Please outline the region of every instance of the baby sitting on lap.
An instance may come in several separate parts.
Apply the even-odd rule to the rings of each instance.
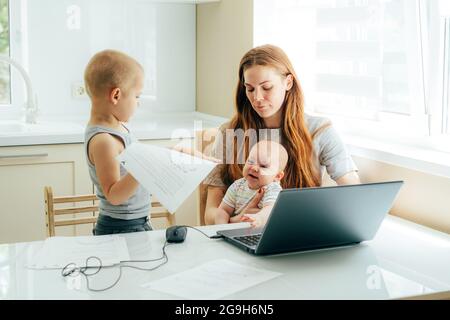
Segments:
[[[286,149],[280,144],[273,141],[264,140],[257,143],[251,150],[248,158],[243,170],[243,178],[235,181],[228,189],[216,213],[215,220],[215,224],[232,223],[247,221],[251,222],[253,227],[260,227],[264,225],[267,220],[279,193],[282,189],[280,182],[284,175],[284,170],[287,164],[288,156]],[[264,194],[257,207],[261,209],[258,213],[252,214],[244,214],[244,210],[250,202],[264,187]]]

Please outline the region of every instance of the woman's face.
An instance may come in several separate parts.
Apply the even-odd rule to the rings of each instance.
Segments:
[[[246,88],[246,95],[253,108],[258,114],[267,123],[275,118],[279,117],[286,93],[292,86],[292,74],[285,77],[279,74],[274,68],[267,66],[255,65],[244,71],[244,84]]]

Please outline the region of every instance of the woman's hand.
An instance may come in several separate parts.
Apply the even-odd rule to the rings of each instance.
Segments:
[[[238,223],[242,222],[242,219],[244,215],[242,214],[244,213],[241,213],[237,215],[232,217],[229,219],[229,223]]]
[[[234,216],[230,217],[229,222],[230,223],[250,222],[254,220],[247,217],[245,216],[247,215],[252,216],[259,212],[261,210],[258,206],[258,204],[261,200],[264,194],[265,190],[265,189],[262,188],[258,190],[258,191],[253,198],[240,213]]]
[[[353,172],[348,173],[345,175],[336,180],[336,183],[339,185],[350,185],[361,184],[361,182],[357,172],[353,171]]]
[[[273,208],[273,204],[269,204],[271,205],[267,205],[258,212],[259,213],[253,214],[246,214],[241,218],[241,222],[250,222],[252,227],[256,228],[260,228],[264,226],[266,223],[270,215],[271,211]]]
[[[263,213],[259,212],[260,213],[252,214],[248,214],[244,215],[241,219],[241,222],[250,222],[252,227],[257,228],[263,227],[265,224],[267,220],[267,219]]]

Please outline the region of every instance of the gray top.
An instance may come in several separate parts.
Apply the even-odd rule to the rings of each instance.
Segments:
[[[329,119],[322,117],[312,116],[305,114],[305,120],[310,133],[313,135],[314,159],[315,165],[321,174],[321,179],[326,171],[333,180],[336,180],[348,173],[353,171],[357,171],[357,168],[341,138]],[[203,183],[212,186],[225,187],[220,175],[220,171],[224,164],[216,166],[212,172],[206,177]],[[211,156],[219,159],[223,159],[226,153],[225,146],[222,139],[215,139],[214,144],[211,150]],[[221,127],[220,131],[223,135],[230,123],[227,123]],[[327,124],[331,124],[322,129],[320,128]],[[229,150],[232,148],[226,148]]]
[[[88,144],[91,138],[97,134],[102,133],[107,133],[119,138],[122,140],[125,147],[126,148],[133,142],[137,141],[136,137],[129,132],[128,128],[124,127],[129,133],[125,133],[101,126],[88,126],[85,131],[85,153],[91,179],[96,188],[96,194],[100,200],[99,205],[99,214],[108,216],[112,218],[126,220],[136,219],[148,216],[150,212],[150,193],[140,185],[133,196],[120,205],[112,205],[105,197],[97,176],[95,166],[90,161],[88,155]],[[120,163],[120,176],[122,177],[127,174],[126,169]]]

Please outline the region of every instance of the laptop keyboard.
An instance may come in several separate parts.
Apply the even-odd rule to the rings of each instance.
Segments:
[[[262,235],[263,234],[255,234],[257,235],[252,235],[236,237],[234,239],[246,245],[251,246],[256,246],[258,243]]]

